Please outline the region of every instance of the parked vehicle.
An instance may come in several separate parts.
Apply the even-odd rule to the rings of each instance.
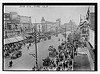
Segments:
[[[55,36],[58,37],[57,33]]]
[[[52,39],[51,38],[51,36],[48,36],[48,40]]]
[[[53,51],[54,47],[53,49],[53,46],[49,46],[48,51]]]
[[[44,42],[45,41],[48,39],[44,38]]]
[[[16,51],[11,55],[11,59],[16,59],[22,56],[22,51]]]
[[[5,58],[9,58],[10,56],[10,54],[9,53],[5,53],[4,56]]]

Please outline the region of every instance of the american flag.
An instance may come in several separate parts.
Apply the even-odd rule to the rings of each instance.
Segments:
[[[82,15],[80,13],[80,21],[81,23],[83,19],[81,17]]]
[[[86,16],[86,20],[90,21],[89,20],[90,10],[90,7],[88,7],[88,10]]]

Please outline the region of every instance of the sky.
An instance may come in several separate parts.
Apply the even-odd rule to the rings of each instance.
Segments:
[[[49,21],[54,22],[59,18],[61,18],[61,22],[62,24],[67,23],[68,23],[70,19],[74,20],[72,21],[76,23],[76,25],[79,25],[80,17],[80,13],[82,16],[82,17],[86,15],[87,11],[89,6],[44,6],[46,7],[42,6],[31,6],[33,5],[29,6],[15,6],[11,5],[13,6],[4,6],[4,13],[15,12],[19,13],[18,14],[18,15],[25,16],[31,16],[31,20],[33,24],[36,20],[37,23],[40,23],[41,22],[41,18],[44,17],[45,19],[45,20]],[[94,6],[90,6],[90,12],[94,12]]]

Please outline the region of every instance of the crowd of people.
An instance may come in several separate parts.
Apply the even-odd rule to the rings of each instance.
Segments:
[[[38,68],[36,67],[32,68],[32,70],[36,70],[45,71],[51,71],[49,70],[53,71],[57,70],[55,71],[68,71],[73,70],[73,54],[72,50],[68,49],[66,44],[68,43],[64,42],[62,43],[60,43],[62,44],[58,46],[58,49],[56,49],[52,46],[50,46],[48,50],[50,54],[49,55],[47,58],[43,59],[43,67]],[[54,56],[49,56],[52,55]]]
[[[48,50],[49,52],[49,54],[47,58],[43,59],[43,66],[39,68],[38,66],[38,68],[34,66],[32,69],[33,70],[44,70],[42,71],[51,70],[55,70],[59,71],[68,70],[73,70],[73,56],[78,54],[73,50],[73,45],[70,44],[70,42],[63,41],[63,39],[58,39],[58,41],[62,41],[62,42],[58,47],[57,49],[52,46],[49,46]],[[29,45],[27,47],[28,50],[31,45],[31,43],[29,41],[25,40],[23,41],[18,42],[5,45],[4,46],[4,56],[5,58],[11,56],[9,55],[15,51],[17,51],[21,49],[23,45],[25,46],[28,42]]]
[[[16,43],[12,43],[4,45],[4,51],[3,49],[4,53],[4,56],[5,58],[10,57],[10,54],[21,49],[23,44],[22,42],[14,42]]]

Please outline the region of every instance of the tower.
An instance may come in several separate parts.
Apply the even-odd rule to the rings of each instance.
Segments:
[[[41,20],[42,28],[42,33],[45,33],[46,31],[46,25],[44,17],[43,16]]]
[[[56,20],[57,30],[57,31],[60,30],[61,23],[61,19],[60,18]]]

